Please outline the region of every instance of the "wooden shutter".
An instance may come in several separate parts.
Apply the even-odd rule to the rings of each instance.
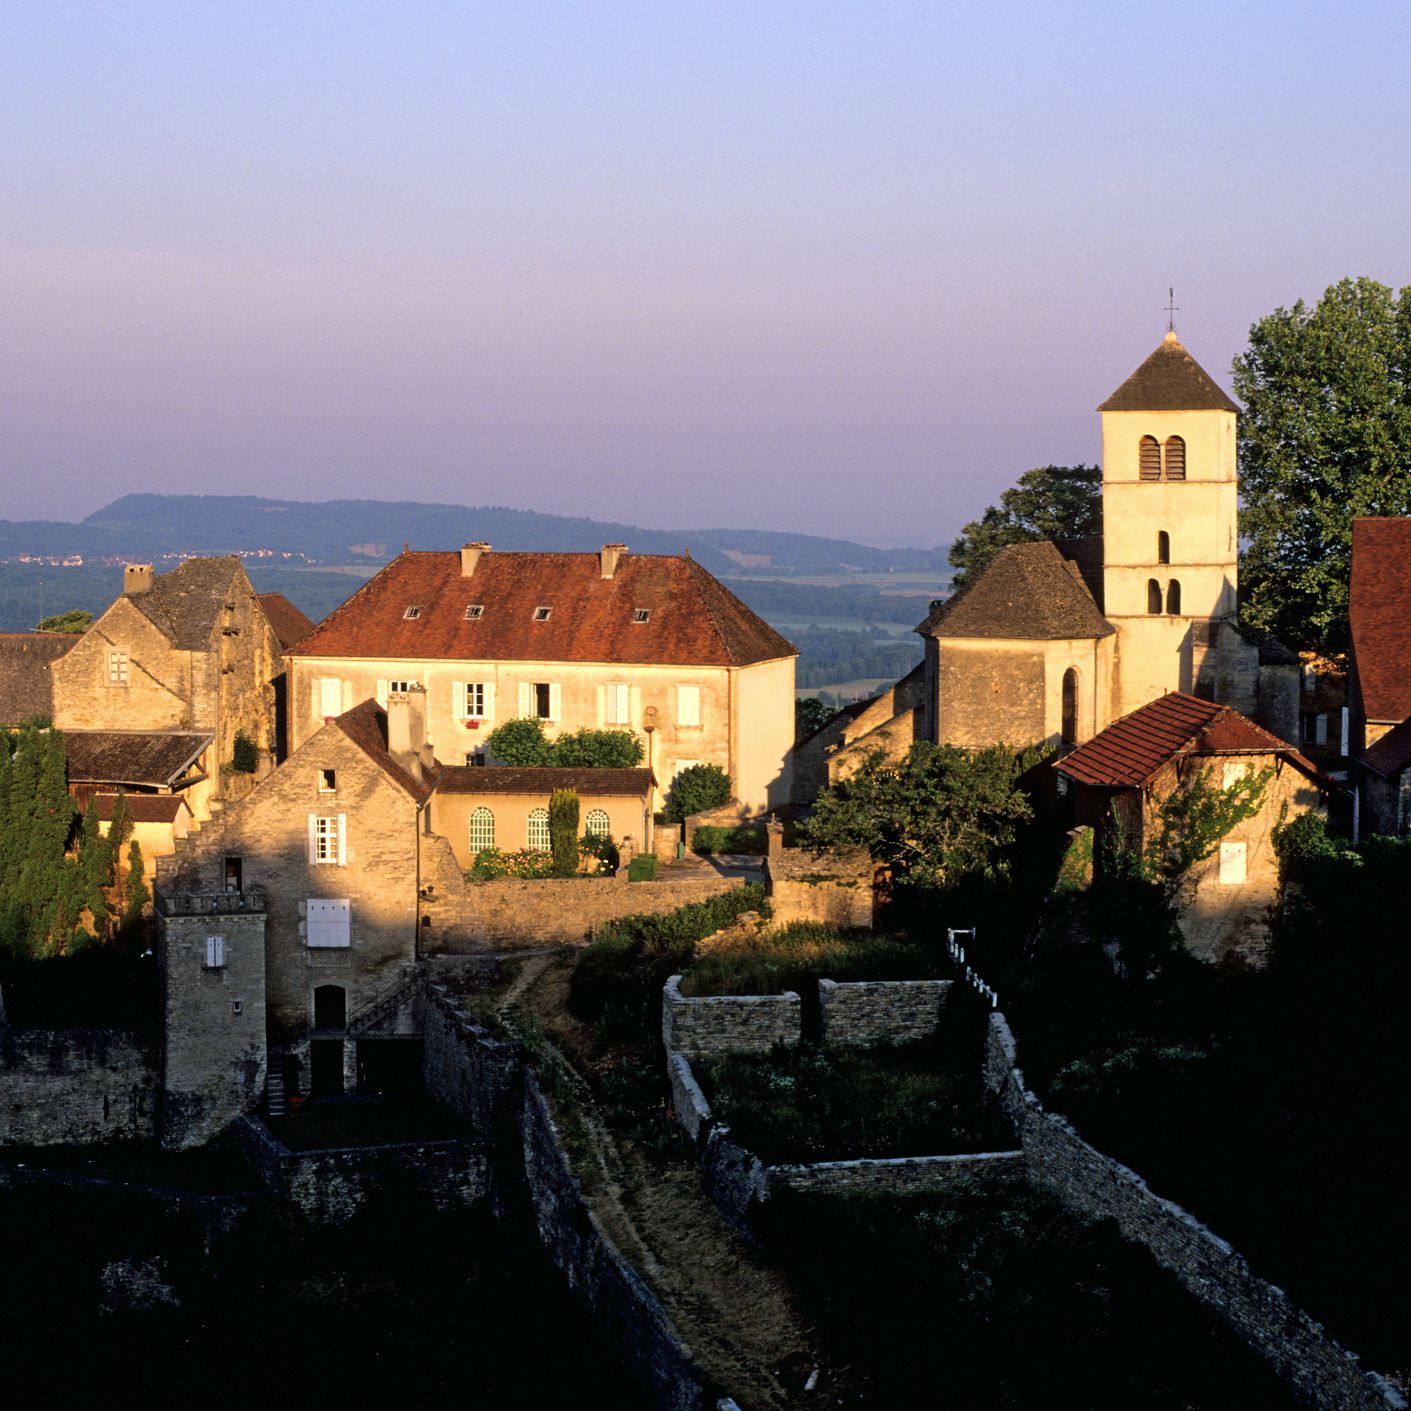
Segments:
[[[518,689],[519,699],[519,718],[528,718],[534,716],[534,689],[531,683],[521,682]]]
[[[462,720],[467,718],[470,714],[467,705],[467,687],[465,682],[457,681],[453,683],[453,717]]]
[[[495,685],[493,681],[488,681],[483,684],[484,704],[484,719],[493,720],[495,716]]]
[[[207,936],[206,941],[206,968],[221,968],[225,965],[223,936]]]
[[[346,852],[346,814],[341,813],[337,815],[337,864],[344,867],[347,861]]]
[[[556,722],[561,719],[561,687],[555,683],[551,683],[549,687],[549,721]]]
[[[342,711],[346,711],[352,708],[353,703],[352,694],[352,684],[351,680],[345,679],[341,683],[341,697]]]
[[[385,679],[380,679],[376,682],[375,697],[378,705],[385,710],[387,706],[389,691],[389,681]]]

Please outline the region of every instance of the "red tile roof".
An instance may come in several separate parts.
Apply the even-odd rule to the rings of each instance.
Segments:
[[[743,665],[797,655],[795,648],[693,560],[685,557],[622,554],[611,579],[600,577],[598,554],[484,552],[470,577],[462,577],[460,552],[407,552],[394,559],[290,651],[293,656],[484,661],[558,661],[676,665]],[[479,620],[467,620],[466,609],[473,604],[484,607]],[[548,621],[533,621],[536,608],[550,608]],[[647,610],[647,621],[634,621],[636,610]]]
[[[280,593],[258,594],[261,607],[282,648],[286,649],[313,631],[317,624]]]
[[[1177,755],[1279,754],[1316,780],[1323,779],[1316,767],[1285,742],[1232,709],[1182,693],[1170,693],[1123,717],[1056,763],[1055,770],[1078,782],[1106,788],[1139,788]]]
[[[387,774],[389,778],[419,803],[424,801],[434,789],[439,767],[428,770],[420,781],[398,762],[388,751],[386,713],[370,698],[332,720],[329,727],[339,730]]]
[[[438,793],[549,795],[556,788],[570,788],[583,795],[604,795],[644,797],[656,783],[652,770],[645,768],[570,768],[491,766],[448,766],[441,770],[436,787]]]
[[[1361,757],[1361,763],[1388,780],[1411,764],[1411,717],[1388,732],[1367,749]]]
[[[183,808],[190,815],[191,811],[184,794],[154,794],[126,793],[124,797],[128,816],[136,823],[159,823],[174,824]],[[115,793],[100,792],[88,793],[80,788],[73,790],[79,806],[86,809],[88,799],[92,797],[100,821],[111,822],[117,798]]]
[[[1403,517],[1354,518],[1353,527],[1349,614],[1353,661],[1362,712],[1367,720],[1398,723],[1411,715],[1411,518]]]

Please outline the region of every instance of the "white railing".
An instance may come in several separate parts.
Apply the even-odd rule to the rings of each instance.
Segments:
[[[998,1009],[998,995],[996,990],[985,981],[972,966],[967,963],[965,950],[957,937],[968,937],[973,944],[976,934],[975,928],[947,928],[947,949],[951,957],[962,970],[964,980],[983,997],[989,1001],[992,1009]]]

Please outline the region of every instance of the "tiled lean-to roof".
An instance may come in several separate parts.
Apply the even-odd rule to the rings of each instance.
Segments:
[[[1320,772],[1293,747],[1231,708],[1174,691],[1123,717],[1057,762],[1053,768],[1077,782],[1107,788],[1135,788],[1144,785],[1167,763],[1181,754],[1212,755],[1279,754],[1316,780],[1325,782]]]
[[[533,661],[738,666],[797,655],[794,647],[689,557],[621,554],[611,577],[601,577],[599,554],[483,552],[470,575],[463,575],[461,553],[414,551],[396,557],[291,650],[294,656],[406,660]]]
[[[68,730],[63,735],[70,783],[119,784],[152,788],[170,788],[182,780],[214,738],[211,733],[168,731],[120,731]]]
[[[1153,411],[1218,410],[1238,413],[1240,408],[1199,365],[1171,331],[1156,349],[1098,409],[1102,412],[1131,411]]]
[[[1353,520],[1349,616],[1353,660],[1365,718],[1377,722],[1401,722],[1411,715],[1411,517],[1361,517]]]
[[[1361,757],[1361,763],[1384,778],[1390,779],[1411,764],[1411,717],[1389,731],[1368,748]]]
[[[962,591],[935,606],[929,617],[915,631],[927,636],[1003,639],[1078,639],[1108,636],[1115,630],[1099,610],[1076,565],[1065,559],[1053,542],[1040,542],[1005,546]]]

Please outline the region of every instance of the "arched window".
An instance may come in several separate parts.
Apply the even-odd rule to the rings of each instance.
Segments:
[[[469,849],[472,854],[476,854],[483,850],[493,848],[495,844],[495,825],[494,814],[488,807],[480,806],[472,812],[469,822]]]
[[[1160,481],[1162,468],[1160,443],[1150,435],[1141,437],[1139,456],[1139,475],[1141,481]]]
[[[346,989],[338,985],[321,985],[314,990],[314,1028],[319,1029],[343,1029],[346,1025]]]
[[[527,848],[548,851],[551,845],[548,809],[540,807],[530,811],[527,822]]]
[[[1148,593],[1147,610],[1149,614],[1160,614],[1162,610],[1162,594],[1160,585],[1157,580],[1149,580],[1148,587]]]
[[[585,821],[585,830],[588,834],[598,836],[607,836],[610,832],[610,819],[608,814],[605,810],[594,808],[587,813]]]
[[[1062,677],[1061,698],[1061,738],[1063,746],[1071,746],[1077,743],[1078,713],[1078,677],[1075,669],[1069,668]]]
[[[1178,580],[1171,580],[1168,585],[1166,595],[1166,614],[1171,615],[1181,615],[1181,588]]]
[[[1183,438],[1171,435],[1165,442],[1164,478],[1169,481],[1184,481],[1186,477],[1186,447]]]
[[[1170,563],[1170,540],[1169,533],[1163,530],[1158,532],[1157,557],[1159,564],[1166,565]]]

